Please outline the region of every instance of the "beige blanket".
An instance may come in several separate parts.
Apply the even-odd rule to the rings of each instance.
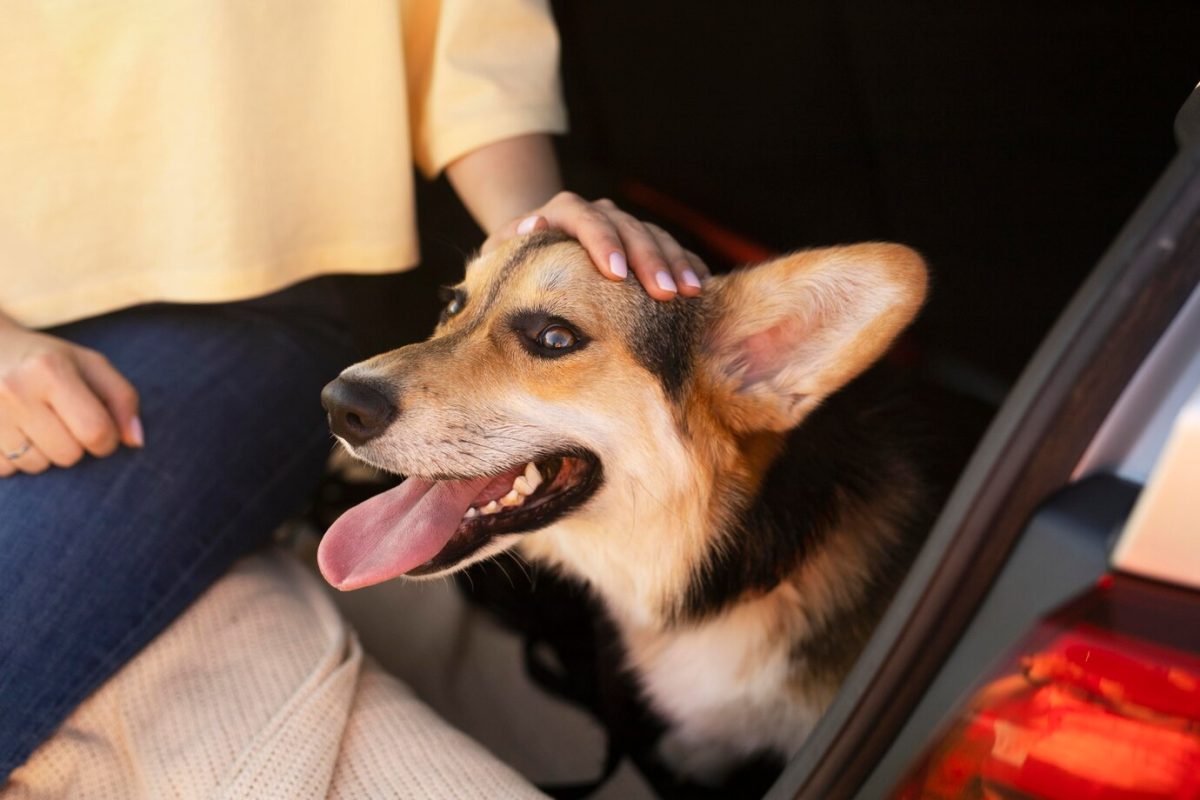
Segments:
[[[402,684],[363,656],[361,645],[312,574],[287,555],[274,553],[246,558],[135,659],[84,703],[0,791],[0,800],[35,798],[377,798],[519,798],[542,797],[529,783],[435,715]]]

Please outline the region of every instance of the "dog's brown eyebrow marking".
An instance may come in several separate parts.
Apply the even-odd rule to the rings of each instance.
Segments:
[[[442,336],[457,339],[468,336],[477,331],[487,317],[487,309],[492,307],[499,298],[500,293],[512,272],[527,261],[534,252],[559,243],[576,240],[559,230],[546,230],[526,238],[509,256],[499,268],[482,293],[474,297],[469,307],[464,303],[463,308],[467,315],[460,329]]]
[[[564,232],[556,230],[549,230],[529,236],[521,244],[505,261],[487,287],[486,296],[475,299],[475,313],[468,323],[460,332],[464,335],[474,332],[482,323],[488,311],[498,298],[502,288],[513,272],[530,258],[536,251],[558,244],[575,240]]]
[[[510,273],[530,258],[534,252],[563,242],[574,241],[572,237],[561,231],[555,230],[549,230],[528,237],[517,250],[512,253],[500,270],[492,286],[492,291],[489,295],[489,302],[494,299],[493,295],[498,292],[498,288],[508,277]]]

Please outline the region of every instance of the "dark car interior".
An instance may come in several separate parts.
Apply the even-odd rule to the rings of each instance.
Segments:
[[[998,402],[1069,297],[1175,151],[1170,122],[1200,75],[1192,33],[1200,26],[1200,8],[1189,2],[953,3],[894,4],[885,2],[710,4],[610,2],[602,4],[555,3],[571,132],[560,143],[568,186],[586,196],[608,196],[663,223],[721,271],[738,255],[875,239],[901,240],[923,252],[935,274],[934,292],[915,333],[928,352],[926,369],[976,395]],[[463,258],[482,238],[443,186],[434,183],[423,200],[426,286],[457,278]],[[394,314],[382,313],[369,348],[426,336],[437,314],[421,287],[402,285],[381,306],[394,310],[396,298],[412,309],[412,330],[396,331]],[[721,247],[722,240],[681,208],[732,235],[737,244]]]
[[[988,3],[852,1],[732,4],[609,1],[603,4],[555,2],[571,131],[559,144],[568,186],[586,197],[607,197],[670,230],[717,272],[788,250],[863,240],[898,240],[923,252],[934,274],[930,302],[890,358],[890,367],[906,374],[915,401],[937,425],[941,444],[931,458],[947,493],[1054,323],[1178,150],[1171,122],[1200,77],[1195,35],[1200,28],[1200,5],[1190,2]],[[462,587],[526,640],[527,668],[540,687],[593,713],[609,731],[607,762],[599,775],[581,775],[577,784],[543,788],[560,797],[585,796],[624,757],[632,759],[661,796],[702,796],[697,788],[675,785],[647,756],[655,732],[628,701],[629,687],[605,683],[608,631],[579,590],[539,577],[536,593],[480,566]],[[399,276],[347,279],[344,291],[358,313],[364,355],[423,338],[437,319],[436,286],[457,280],[464,258],[482,238],[441,180],[421,187],[423,269]],[[845,729],[829,730],[820,745],[828,763],[788,767],[793,781],[775,795],[848,796],[867,772],[846,749]],[[1113,325],[1084,343],[1092,359],[1116,337],[1137,333],[1148,341],[1156,318],[1168,315],[1178,294],[1153,294],[1163,273],[1148,269],[1121,282],[1125,261],[1095,291],[1148,294],[1141,328]],[[1072,362],[1068,347],[1037,389],[1063,394],[1055,413],[1086,422],[1088,407],[1070,404],[1076,385],[1094,386],[1098,396],[1117,391]],[[1105,531],[1133,504],[1127,486],[1088,488],[1055,501],[1086,510]],[[751,770],[711,796],[763,796],[778,770]],[[988,587],[963,591],[962,618],[922,641],[931,648],[948,648]],[[1016,483],[995,507],[1011,509],[1013,530],[1025,524],[1035,498],[1031,489],[1024,507]],[[991,549],[969,551],[994,567],[1006,558],[1015,535]],[[1129,348],[1111,350],[1122,369],[1133,370],[1139,338],[1131,335]],[[322,504],[336,508],[361,498],[331,484]],[[1014,422],[1010,432],[1033,443],[1036,433]],[[1066,466],[1076,456],[1068,443],[1056,457]],[[853,723],[858,709],[844,707],[845,722]]]

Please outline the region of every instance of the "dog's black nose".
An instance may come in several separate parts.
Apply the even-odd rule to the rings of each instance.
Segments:
[[[328,414],[329,423],[333,432],[353,445],[361,445],[384,431],[396,413],[396,408],[384,394],[367,384],[344,378],[337,378],[325,386],[321,393],[321,402]]]

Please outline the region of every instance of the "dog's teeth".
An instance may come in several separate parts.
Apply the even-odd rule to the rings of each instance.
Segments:
[[[525,469],[524,477],[531,489],[531,491],[536,490],[543,481],[542,475],[536,466],[532,462],[528,462]]]
[[[513,482],[513,489],[524,496],[529,496],[534,492],[534,488],[530,484],[523,475],[515,478]]]
[[[479,516],[479,510],[471,506],[464,515],[464,519],[471,519]]]
[[[514,488],[499,500],[500,505],[507,507],[512,507],[522,504],[525,497]]]
[[[497,513],[501,507],[499,503],[494,500],[486,504],[480,509],[480,513],[484,515],[489,515]]]

